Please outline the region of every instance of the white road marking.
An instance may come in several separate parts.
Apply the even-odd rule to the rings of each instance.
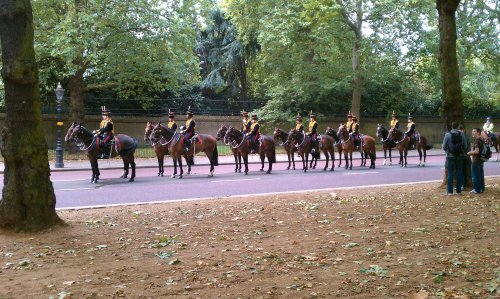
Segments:
[[[250,179],[240,179],[224,180],[219,180],[211,181],[212,183],[229,182],[247,181],[258,180],[260,180],[260,178],[252,178]]]
[[[347,173],[342,174],[345,175],[356,175],[365,174],[369,174],[380,173],[378,172],[374,171],[376,172],[363,172]]]
[[[83,187],[85,188],[80,188],[64,189],[55,189],[55,191],[69,191],[84,190],[92,190],[96,188],[90,187]]]
[[[66,180],[50,180],[53,182],[65,182],[80,181],[84,181],[89,179],[68,179]]]

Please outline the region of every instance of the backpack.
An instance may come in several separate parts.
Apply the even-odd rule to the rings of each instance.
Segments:
[[[481,150],[480,155],[481,161],[485,162],[489,160],[491,158],[492,154],[490,147],[490,146],[485,143],[484,143]]]
[[[449,152],[455,156],[458,156],[462,154],[463,152],[463,144],[461,132],[453,133],[450,132],[451,138],[451,143],[449,143],[449,149],[448,147]]]

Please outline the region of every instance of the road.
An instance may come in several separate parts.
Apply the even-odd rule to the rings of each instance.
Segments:
[[[257,171],[261,167],[257,164],[250,164],[250,171],[248,175],[233,172],[234,166],[230,165],[223,165],[216,167],[215,176],[211,178],[207,177],[209,166],[194,166],[192,175],[185,175],[183,179],[170,178],[172,167],[165,167],[165,172],[168,176],[156,177],[157,169],[153,168],[141,168],[137,170],[137,176],[135,182],[130,183],[126,180],[118,178],[122,171],[115,169],[101,169],[101,179],[98,184],[89,184],[90,170],[81,170],[57,172],[52,172],[51,178],[54,185],[57,201],[56,208],[76,208],[143,203],[164,202],[178,200],[225,197],[229,196],[312,190],[375,185],[388,185],[401,184],[403,189],[405,184],[417,182],[438,180],[442,179],[444,168],[444,156],[432,156],[427,158],[427,163],[425,167],[410,165],[406,168],[402,168],[396,165],[388,166],[379,165],[374,169],[364,168],[359,167],[359,160],[354,161],[353,171],[342,168],[335,168],[334,172],[322,171],[323,161],[318,162],[321,169],[310,170],[306,174],[299,170],[286,170],[287,163],[275,163],[272,175]],[[500,162],[487,162],[485,166],[485,176],[500,175]]]

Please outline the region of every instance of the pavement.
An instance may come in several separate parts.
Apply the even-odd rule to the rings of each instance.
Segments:
[[[63,160],[64,166],[63,168],[55,168],[55,161],[50,161],[49,165],[52,172],[65,171],[88,170],[90,169],[90,164],[88,160]],[[102,169],[123,169],[123,164],[121,158],[113,158],[115,159],[103,160],[99,160],[99,167]],[[156,157],[152,158],[140,158],[135,160],[136,164],[136,168],[153,168],[158,167],[158,163]],[[234,164],[234,157],[231,155],[219,155],[219,165],[229,165]],[[195,164],[200,166],[203,165],[209,165],[209,161],[204,153],[200,153],[195,158]],[[444,156],[444,152],[439,149],[432,149],[427,151],[427,156]],[[288,163],[288,159],[286,154],[276,154],[277,163]],[[376,165],[383,165],[384,155],[383,151],[377,151],[377,158]],[[249,156],[249,164],[260,163],[259,155],[254,154]],[[399,156],[398,152],[393,150],[392,155],[393,164],[397,164],[399,160]],[[171,166],[174,165],[170,156],[166,156],[164,160],[164,166]],[[418,157],[418,152],[414,150],[408,153],[408,159],[414,159],[414,157]],[[3,160],[0,164],[0,174],[3,174],[5,166]],[[295,162],[297,167],[299,168],[300,158],[295,153]],[[356,151],[353,155],[353,159],[360,159],[360,153]],[[336,151],[336,164],[338,164],[338,154]],[[322,153],[320,161],[326,160]],[[344,166],[344,161],[341,162]]]

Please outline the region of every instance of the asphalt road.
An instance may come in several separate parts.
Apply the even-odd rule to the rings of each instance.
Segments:
[[[120,179],[121,171],[116,169],[101,169],[101,178],[98,184],[92,184],[88,182],[91,174],[90,170],[81,170],[57,172],[52,172],[51,178],[53,182],[57,199],[57,208],[72,208],[158,202],[190,199],[222,197],[240,195],[298,191],[389,184],[398,184],[402,185],[425,181],[441,180],[444,172],[444,156],[430,156],[425,167],[418,167],[414,164],[404,169],[396,165],[388,166],[379,165],[374,169],[359,166],[360,160],[355,160],[353,170],[346,170],[342,168],[335,168],[334,172],[322,171],[324,160],[318,163],[321,169],[309,170],[306,174],[299,170],[286,170],[287,163],[275,163],[272,175],[257,171],[261,167],[257,164],[250,164],[250,174],[234,173],[234,165],[223,165],[216,167],[215,176],[211,178],[207,177],[209,166],[194,166],[192,175],[185,175],[183,179],[171,178],[172,167],[165,167],[165,177],[156,177],[157,169],[153,168],[141,168],[137,170],[137,176],[135,182],[130,183],[124,179]],[[485,164],[485,176],[500,175],[500,163],[492,161]]]

